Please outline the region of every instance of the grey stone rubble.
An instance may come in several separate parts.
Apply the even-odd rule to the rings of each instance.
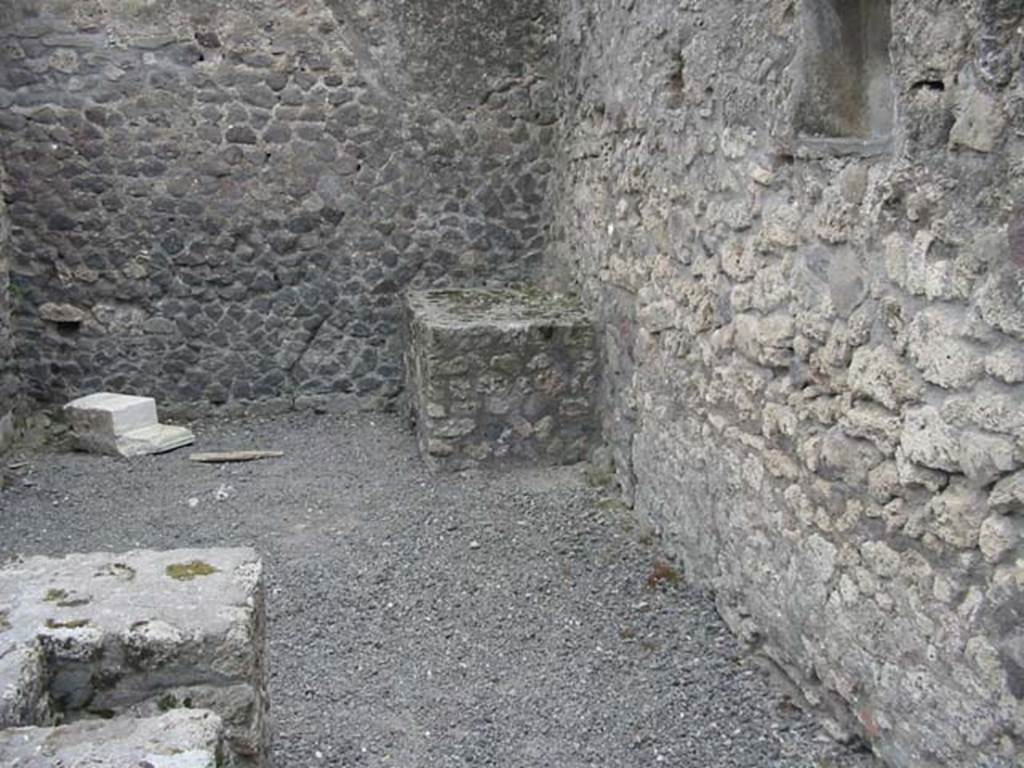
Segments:
[[[184,427],[161,424],[158,420],[155,400],[151,398],[103,392],[77,398],[64,406],[63,411],[76,439],[77,446],[82,450],[128,457],[164,453],[194,443],[193,432]]]
[[[222,761],[222,723],[217,715],[207,710],[175,710],[152,718],[118,718],[113,720],[87,721],[51,728],[22,728],[0,731],[0,759],[5,768],[218,768],[226,764]]]
[[[462,469],[488,463],[572,464],[586,459],[596,439],[595,391],[598,372],[593,326],[576,297],[519,289],[448,289],[410,293],[407,326],[406,388],[422,454],[433,465],[447,469]]]
[[[263,665],[264,615],[260,561],[251,549],[197,549],[68,555],[62,558],[33,557],[18,559],[0,569],[0,728],[49,725],[92,718],[130,719],[152,717],[176,708],[212,710],[222,722],[230,766],[263,766],[267,731]]]

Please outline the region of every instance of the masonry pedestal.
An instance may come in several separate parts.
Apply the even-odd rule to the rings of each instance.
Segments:
[[[484,464],[507,463],[546,465],[574,463],[585,459],[596,435],[595,399],[597,383],[597,360],[594,329],[577,298],[529,290],[495,289],[449,289],[414,292],[408,296],[406,363],[406,388],[422,455],[435,467],[458,470]]]
[[[152,764],[113,759],[164,748],[153,739],[164,731],[190,750],[204,752],[212,740],[223,741],[224,761],[215,764],[243,768],[263,767],[266,737],[266,702],[263,666],[264,623],[261,564],[250,549],[208,549],[72,555],[62,558],[30,557],[0,568],[0,765],[11,765],[35,741],[60,746],[69,764],[109,766]],[[94,734],[95,747],[107,749],[101,754],[75,752],[76,739],[85,738],[96,720],[109,721],[109,727]],[[182,719],[155,724],[142,722],[178,710],[213,712],[216,718]],[[46,728],[62,721],[78,728],[46,734],[25,727]],[[172,765],[192,768],[193,762]]]

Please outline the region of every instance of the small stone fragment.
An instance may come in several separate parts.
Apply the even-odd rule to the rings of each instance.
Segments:
[[[997,483],[990,494],[988,500],[989,509],[994,512],[1009,513],[1024,510],[1024,471],[1019,471]]]
[[[994,564],[998,563],[1011,551],[1016,547],[1019,539],[1019,533],[1015,521],[1010,517],[1000,514],[996,514],[986,519],[981,526],[978,543],[983,555],[988,562]]]
[[[40,318],[46,321],[61,324],[80,324],[84,322],[89,314],[84,310],[69,304],[46,303],[39,307],[39,314]]]

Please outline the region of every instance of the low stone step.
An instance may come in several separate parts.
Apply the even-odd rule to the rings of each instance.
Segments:
[[[188,429],[184,427],[161,424],[158,424],[127,432],[118,436],[115,441],[116,454],[126,457],[164,453],[194,443],[195,439],[194,434]]]
[[[263,766],[266,700],[263,668],[264,616],[260,560],[251,549],[207,549],[71,555],[63,558],[33,557],[17,561],[0,570],[0,727],[50,725],[55,717],[69,722],[87,718],[148,717],[179,708],[212,709],[224,722],[232,766]]]
[[[578,298],[532,290],[501,289],[448,289],[413,292],[409,295],[405,366],[408,403],[414,418],[421,452],[430,464],[449,470],[501,462],[547,465],[574,463],[586,458],[596,436],[597,359],[593,327]]]
[[[63,410],[74,433],[79,449],[96,453],[129,457],[167,452],[194,442],[194,435],[187,428],[159,424],[156,405],[154,398],[104,392],[81,397],[67,404]]]
[[[88,766],[92,768],[217,768],[228,765],[223,758],[222,748],[223,730],[220,718],[212,712],[204,710],[176,710],[155,718],[84,721],[64,726],[48,728],[32,727],[0,731],[0,764],[9,768],[54,768],[58,766]]]

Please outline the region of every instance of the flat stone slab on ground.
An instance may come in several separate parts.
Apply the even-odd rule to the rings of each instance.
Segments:
[[[158,717],[141,719],[125,718],[86,721],[53,728],[30,727],[0,731],[0,764],[8,768],[54,768],[58,766],[100,768],[217,768],[224,765],[221,746],[223,735],[222,723],[218,715],[206,710],[175,710]]]
[[[597,430],[595,406],[597,363],[594,329],[579,300],[570,296],[518,289],[448,289],[414,292],[409,295],[406,361],[406,382],[422,455],[433,465],[452,470],[503,461],[544,465],[573,463],[585,459]]]
[[[91,452],[129,457],[167,452],[194,442],[194,435],[187,428],[159,424],[154,398],[103,392],[81,397],[67,404],[64,409],[79,448]]]
[[[194,443],[195,439],[193,433],[185,427],[161,424],[157,424],[152,426],[128,432],[117,437],[115,444],[117,454],[126,457],[164,453]]]
[[[0,726],[51,724],[37,720],[55,714],[69,720],[92,716],[152,716],[179,706],[212,709],[223,719],[236,765],[262,765],[265,701],[263,668],[264,614],[260,560],[252,549],[205,549],[71,555],[63,558],[33,557],[13,562],[0,571],[0,659],[16,659],[20,662],[0,663]]]

